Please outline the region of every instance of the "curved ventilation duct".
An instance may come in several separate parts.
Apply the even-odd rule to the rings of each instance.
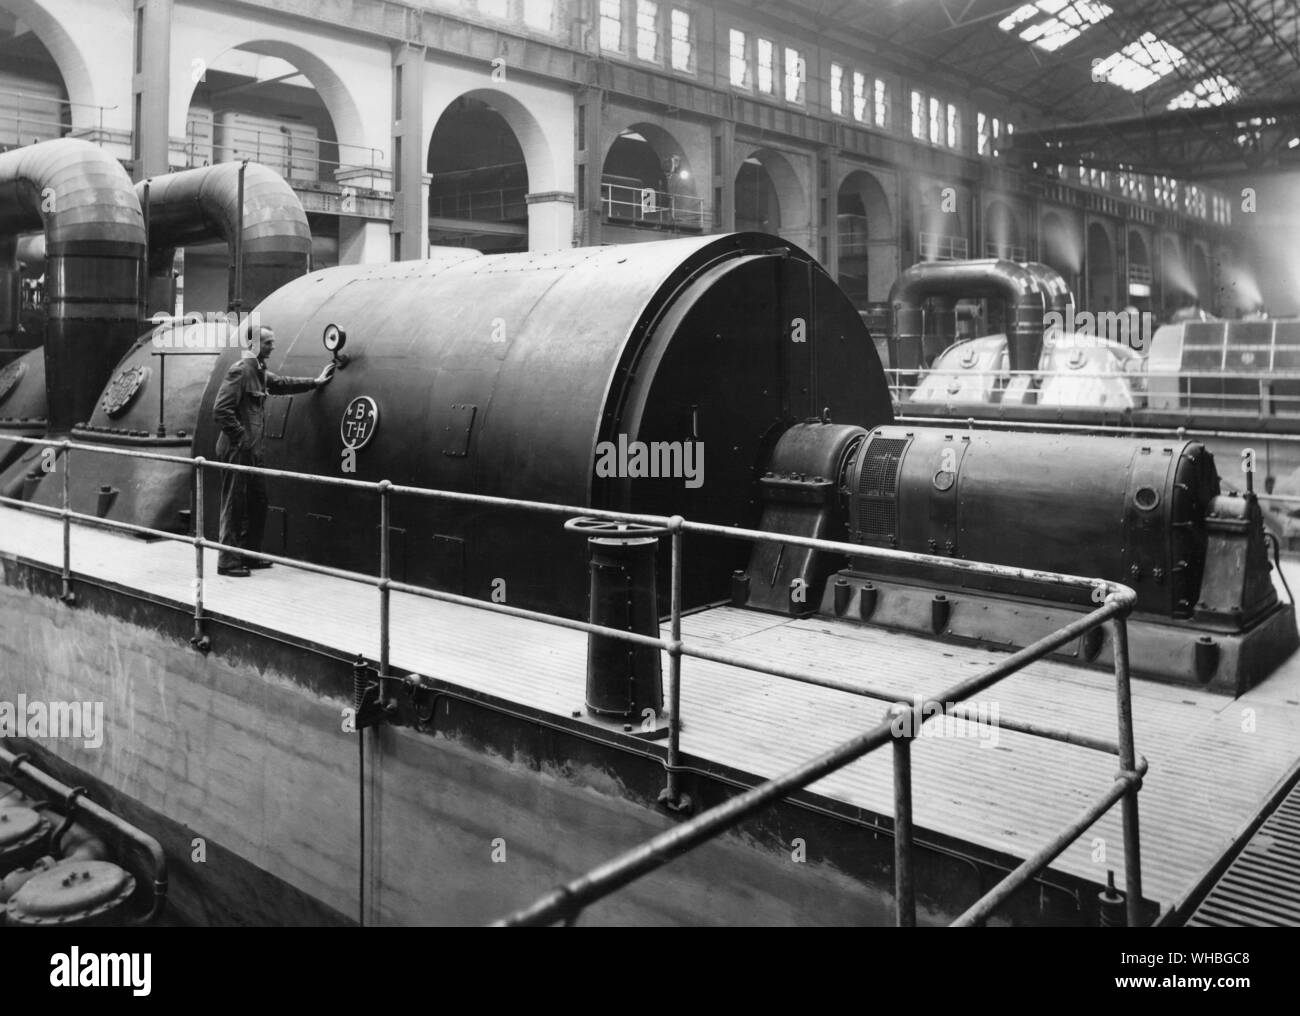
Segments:
[[[20,283],[20,271],[17,256],[17,235],[0,235],[0,364],[7,362],[12,356],[16,333],[18,329],[21,304]]]
[[[997,259],[963,261],[929,262],[915,265],[903,272],[895,282],[889,298],[893,314],[893,332],[889,350],[891,368],[913,374],[921,368],[924,323],[922,305],[929,297],[941,297],[951,301],[963,297],[994,297],[1003,300],[1011,371],[1034,370],[1041,348],[1046,302],[1037,275],[1015,262]]]
[[[310,271],[311,234],[301,202],[284,178],[258,163],[245,163],[242,208],[242,250],[238,250],[241,218],[239,163],[225,163],[152,178],[136,185],[136,192],[149,217],[149,311],[172,313],[175,304],[172,271],[176,247],[218,239],[225,240],[231,251],[227,309],[234,309],[237,298],[241,309],[251,309],[276,288]]]
[[[44,142],[0,154],[0,238],[43,227],[46,238],[46,270],[47,318],[44,351],[49,425],[51,432],[67,432],[77,422],[87,420],[114,365],[137,337],[143,317],[142,294],[145,247],[143,216],[131,181],[118,161],[90,142],[66,138]],[[11,266],[16,268],[13,246],[6,246]]]
[[[1067,333],[1074,331],[1074,321],[1075,303],[1073,294],[1063,276],[1053,268],[1041,262],[1026,262],[1021,265],[1037,278],[1045,297],[1045,313],[1055,313],[1061,316],[1062,326],[1060,330]]]

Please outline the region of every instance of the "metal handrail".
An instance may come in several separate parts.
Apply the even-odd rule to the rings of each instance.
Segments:
[[[915,897],[912,882],[910,740],[919,735],[929,712],[957,716],[960,702],[1109,620],[1112,625],[1119,735],[1116,743],[1022,722],[1008,728],[1117,755],[1121,768],[1097,815],[1122,799],[1129,924],[1139,924],[1142,903],[1137,797],[1145,767],[1134,755],[1126,618],[1137,598],[1129,587],[1099,579],[946,558],[834,541],[688,521],[679,516],[666,517],[594,508],[349,479],[74,442],[0,433],[0,440],[62,451],[61,508],[0,496],[0,503],[62,519],[62,599],[72,603],[71,522],[191,544],[195,549],[194,642],[204,644],[204,550],[218,550],[314,573],[371,585],[379,590],[379,678],[390,678],[389,600],[393,590],[657,648],[669,654],[669,733],[666,762],[669,801],[679,801],[681,657],[689,656],[890,701],[893,696],[875,689],[848,687],[818,675],[746,658],[740,654],[682,642],[683,535],[688,532],[819,549],[850,557],[920,563],[959,573],[1010,577],[1053,586],[1088,590],[1102,606],[946,691],[939,699],[896,704],[888,720],[860,736],[687,822],[507,919],[505,923],[524,923],[564,916],[715,835],[763,807],[892,740],[894,745],[896,905],[899,925],[915,924]],[[394,581],[390,574],[390,505],[393,494],[662,526],[671,539],[670,635],[664,639]],[[211,469],[374,492],[380,497],[380,575],[375,576],[222,544],[204,538],[205,471]],[[70,503],[71,456],[76,451],[164,462],[193,470],[195,535],[183,535],[72,511]],[[1076,837],[1060,842],[1060,835],[1049,846],[1057,849],[1026,877],[1042,869]],[[898,719],[910,714],[909,733],[899,733]],[[418,686],[421,679],[414,675],[405,679]]]
[[[1114,623],[1117,693],[1120,709],[1121,740],[1118,749],[1122,767],[1110,789],[1084,813],[1093,817],[1077,833],[1079,819],[1071,823],[1066,841],[1061,834],[1006,878],[955,921],[954,925],[980,923],[1023,882],[1042,869],[1118,800],[1124,800],[1127,923],[1136,927],[1141,917],[1140,859],[1137,853],[1137,794],[1148,764],[1135,758],[1132,739],[1125,618],[1136,596],[1130,591],[1111,594],[1100,608],[1013,654],[992,667],[947,689],[941,696],[910,707],[895,707],[888,718],[873,728],[639,846],[555,890],[529,906],[495,922],[500,926],[541,925],[563,920],[571,924],[581,909],[736,825],[744,819],[890,742],[894,745],[895,800],[895,891],[899,926],[915,925],[915,901],[911,875],[910,742],[917,734],[900,733],[900,727],[918,732],[928,710],[948,713],[952,705],[987,688],[1108,619]],[[910,723],[898,722],[910,714]]]
[[[71,101],[44,94],[12,89],[0,89],[0,102],[11,97],[18,101],[14,107],[0,106],[0,124],[12,120],[14,127],[15,147],[21,147],[31,143],[22,141],[21,132],[25,123],[42,128],[55,128],[55,137],[61,137],[71,132],[85,129],[74,127],[70,113],[73,107],[97,111],[98,125],[95,129],[98,139],[101,143],[105,135],[104,122],[104,112],[118,109],[117,105],[107,106]],[[23,99],[37,100],[37,104],[47,109],[51,104],[70,114],[66,122],[62,117],[56,120],[40,117],[23,116]]]
[[[476,221],[503,222],[527,218],[527,187],[518,186],[474,191],[461,191],[444,194],[430,194],[429,215],[436,218],[451,218]]]
[[[918,235],[918,257],[922,260],[954,260],[967,258],[969,247],[966,237],[925,231],[920,231]]]
[[[308,139],[288,133],[265,131],[258,128],[237,126],[230,130],[230,139],[220,144],[216,142],[214,121],[188,120],[186,137],[169,139],[170,150],[181,154],[186,168],[197,168],[205,165],[248,160],[261,163],[279,172],[291,183],[329,183],[328,174],[332,173],[336,182],[339,174],[364,173],[386,178],[392,171],[383,166],[384,156],[380,149],[320,138]],[[319,151],[322,145],[332,146],[339,150],[340,159],[335,160],[322,158]],[[206,139],[198,136],[195,127],[214,128],[214,135]],[[357,151],[360,161],[343,161],[344,149]]]
[[[675,194],[653,188],[640,188],[606,182],[601,182],[601,206],[607,218],[617,221],[630,221],[638,225],[670,226],[679,228],[702,229],[707,225],[708,209],[703,199],[690,195]]]
[[[1271,432],[1229,431],[1181,426],[1174,427],[1107,425],[1083,423],[1067,423],[1050,420],[1011,420],[1000,417],[949,416],[949,417],[904,415],[894,416],[894,424],[914,424],[924,426],[965,426],[972,429],[978,421],[980,428],[1036,431],[1073,432],[1088,434],[1120,434],[1132,436],[1171,437],[1181,438],[1191,437],[1224,440],[1246,440],[1268,442],[1300,442],[1300,433]],[[969,410],[971,403],[953,403],[953,407]]]

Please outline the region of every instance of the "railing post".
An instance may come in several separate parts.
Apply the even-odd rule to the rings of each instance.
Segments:
[[[70,565],[71,549],[70,486],[70,472],[71,442],[67,438],[62,441],[63,457],[61,478],[62,530],[63,554],[61,576],[61,600],[66,603],[72,603],[74,599],[71,590],[71,569]]]
[[[916,927],[915,885],[912,865],[913,849],[911,755],[912,728],[918,720],[910,707],[899,704],[893,710],[894,840],[894,863],[896,914],[896,926],[901,927]],[[908,726],[900,730],[900,722],[905,722]]]
[[[683,568],[683,517],[674,515],[668,521],[671,544],[670,630],[669,665],[669,719],[667,804],[671,807],[677,807],[681,800],[680,775],[678,771],[680,766],[681,650],[681,619]]]
[[[194,508],[192,516],[194,527],[195,573],[193,632],[191,643],[202,651],[206,651],[209,644],[203,630],[204,607],[203,596],[204,574],[205,515],[204,500],[204,467],[206,460],[200,455],[193,460],[194,470]]]
[[[390,527],[391,515],[390,494],[391,482],[385,479],[379,482],[378,487],[381,514],[380,531],[380,581],[378,586],[380,602],[380,637],[379,678],[381,682],[388,676],[390,643],[389,621],[390,593],[389,583],[391,567],[390,552]]]
[[[1112,638],[1119,728],[1118,737],[1121,771],[1128,773],[1136,772],[1136,758],[1131,699],[1126,614],[1119,614],[1112,619]],[[1141,926],[1142,883],[1141,876],[1138,796],[1140,781],[1129,788],[1122,801],[1122,817],[1125,861],[1125,884],[1127,923],[1129,927]]]

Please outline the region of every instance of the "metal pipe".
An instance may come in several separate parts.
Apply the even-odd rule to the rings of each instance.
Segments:
[[[1018,890],[1062,853],[1118,801],[1130,792],[1135,792],[1147,770],[1147,762],[1142,758],[1138,770],[1121,772],[1104,794],[1078,814],[1068,826],[1028,858],[951,923],[949,927],[969,927],[982,925],[994,911],[1008,900]]]
[[[205,544],[205,488],[203,471],[206,459],[200,455],[193,460],[194,470],[194,508],[193,513],[194,529],[195,573],[195,603],[192,641],[196,648],[202,648],[205,642],[203,621],[204,617],[203,589],[205,574],[204,548]]]
[[[150,923],[161,913],[166,902],[168,890],[167,861],[161,846],[157,840],[87,797],[84,790],[75,790],[36,767],[30,760],[12,752],[0,744],[0,760],[14,777],[24,777],[47,794],[57,799],[69,816],[78,811],[87,819],[136,845],[149,858],[152,881],[152,900],[148,910],[132,919],[130,924],[139,925]]]
[[[166,350],[159,350],[158,354],[159,370],[159,389],[158,393],[159,409],[159,415],[156,436],[161,438],[166,436],[166,430],[164,417],[165,405],[165,367],[167,356]]]
[[[381,513],[380,572],[378,585],[380,610],[380,644],[379,679],[381,684],[388,675],[390,644],[389,620],[390,614],[390,527],[391,523],[390,504],[390,491],[391,485],[388,480],[381,480],[378,486]]]
[[[684,521],[679,515],[669,520],[671,547],[670,631],[669,660],[669,733],[667,755],[667,789],[668,805],[675,807],[680,802],[681,794],[679,769],[680,765],[681,691],[681,667],[682,647],[681,634],[683,567],[682,525]]]
[[[916,927],[916,909],[913,858],[911,747],[911,732],[901,733],[896,730],[893,741],[894,811],[894,861],[896,926],[901,927]]]
[[[1030,370],[1036,367],[1043,336],[1045,297],[1035,275],[1015,262],[998,259],[930,262],[913,265],[901,274],[891,288],[889,299],[893,312],[893,332],[889,344],[890,367],[914,374],[922,365],[922,344],[924,333],[922,305],[927,298],[938,295],[957,297],[995,296],[1004,300],[1009,363],[1011,370]]]
[[[0,236],[44,228],[46,240],[48,307],[44,352],[49,430],[65,434],[74,424],[88,420],[113,367],[137,337],[144,315],[140,296],[145,254],[143,217],[133,184],[118,161],[96,145],[80,139],[60,138],[0,153]]]
[[[1103,434],[1113,433],[1134,436],[1168,436],[1265,441],[1300,442],[1300,433],[1221,431],[1184,427],[1124,426],[1058,423],[1050,421],[1016,421],[993,418],[982,418],[977,421],[982,429],[1037,430],[1057,432],[1061,431]],[[895,417],[895,424],[913,424],[923,426],[945,426],[957,421],[959,417],[923,416],[905,416]],[[977,422],[975,418],[964,416],[969,407],[962,407],[961,412],[966,423],[971,426]]]
[[[1092,590],[1101,589],[1107,592],[1130,591],[1126,586],[1096,578],[955,559],[772,532],[704,523],[683,522],[682,531],[762,542],[768,542],[809,548],[866,560],[883,560],[941,566],[956,573],[986,575]],[[589,517],[662,526],[669,524],[670,517],[613,511],[593,508],[450,491],[442,491],[391,484],[389,492],[456,502],[499,506],[566,515],[580,514]],[[208,462],[209,466],[218,469],[376,492],[378,483],[221,462]],[[70,443],[67,447],[103,454],[128,456],[182,465],[186,462],[171,456],[94,444]],[[62,441],[0,434],[0,441],[63,447]],[[303,568],[346,577],[355,574],[300,562]],[[176,535],[137,527],[142,532],[157,533],[174,540]],[[259,559],[279,560],[269,555],[258,554]],[[94,519],[97,524],[110,524],[108,520]]]
[[[300,199],[289,184],[273,170],[256,162],[224,163],[170,174],[152,180],[147,191],[142,183],[135,188],[150,212],[150,275],[170,285],[175,248],[216,239],[226,241],[229,260],[228,311],[238,311],[258,304],[267,294],[293,278],[306,274],[310,267],[311,233]],[[174,306],[149,308],[174,314]]]
[[[232,268],[230,308],[236,313],[242,325],[243,309],[243,261],[245,212],[244,208],[245,186],[245,178],[248,160],[244,159],[239,165],[237,177],[237,196],[235,206],[235,223],[233,249],[234,258]]]
[[[62,444],[64,448],[61,475],[62,537],[61,600],[66,603],[72,603],[71,584],[71,527],[70,504],[70,442],[65,440]]]
[[[1112,621],[1112,639],[1115,675],[1121,770],[1128,773],[1135,769],[1135,748],[1130,683],[1127,625],[1125,615],[1120,612]],[[1140,780],[1129,788],[1124,796],[1122,808],[1125,861],[1125,885],[1127,922],[1129,927],[1141,927],[1142,886],[1140,854],[1138,792]]]

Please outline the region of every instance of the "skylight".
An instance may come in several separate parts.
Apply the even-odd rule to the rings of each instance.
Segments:
[[[1098,62],[1093,68],[1093,80],[1106,81],[1133,92],[1138,92],[1153,84],[1185,62],[1184,54],[1175,47],[1156,38],[1154,34],[1149,32],[1143,34],[1138,40]]]
[[[1240,97],[1240,90],[1221,75],[1215,75],[1200,82],[1177,96],[1167,104],[1169,109],[1177,109],[1215,106],[1234,101]]]
[[[999,28],[1008,32],[1017,31],[1020,38],[1050,52],[1058,49],[1077,38],[1085,31],[1111,14],[1113,8],[1093,0],[1036,0],[1035,3],[1024,4],[998,23]]]

